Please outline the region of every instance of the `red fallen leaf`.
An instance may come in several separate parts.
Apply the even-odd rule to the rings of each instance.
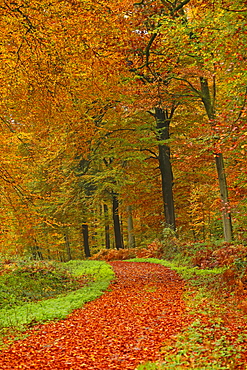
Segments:
[[[33,334],[24,340],[16,342],[7,350],[0,354],[0,366],[1,370],[34,369],[70,370],[93,369],[117,369],[134,370],[140,363],[162,359],[161,350],[164,342],[179,332],[182,326],[188,325],[190,318],[184,315],[186,310],[182,297],[184,287],[183,282],[176,273],[161,265],[146,263],[122,262],[111,262],[118,280],[109,286],[111,290],[96,300],[88,303],[81,309],[75,311],[65,320],[50,323],[40,326],[40,331],[33,330]]]

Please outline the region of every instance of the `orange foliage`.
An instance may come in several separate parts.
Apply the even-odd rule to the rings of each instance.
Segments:
[[[174,193],[178,228],[190,238],[206,239],[214,233],[214,223],[218,222],[217,210],[219,205],[215,171],[209,163],[213,162],[212,150],[225,150],[232,208],[237,230],[245,232],[246,208],[246,114],[245,47],[245,13],[225,10],[218,3],[189,1],[182,11],[176,9],[178,2],[146,1],[133,4],[131,0],[94,2],[33,0],[32,2],[5,0],[0,8],[1,59],[0,72],[1,87],[0,120],[2,141],[0,177],[1,192],[0,241],[3,253],[10,250],[20,253],[34,245],[44,250],[45,257],[65,254],[64,231],[67,227],[77,256],[80,252],[80,224],[88,217],[90,223],[96,213],[97,203],[110,201],[108,196],[110,185],[117,189],[124,218],[124,207],[132,205],[135,231],[138,235],[155,232],[155,238],[162,229],[163,214],[161,184],[157,158],[157,142],[152,108],[159,106],[169,110],[175,99],[179,105],[171,125],[171,158],[174,171]],[[201,76],[208,79],[210,89],[216,88],[217,117],[213,125],[209,125],[198,94]],[[92,173],[100,172],[99,179],[93,178],[93,185],[103,184],[96,194],[83,194],[84,178],[87,185],[92,180],[76,170],[81,159],[88,160],[93,167]],[[102,169],[102,159],[106,156],[114,159],[112,171]],[[159,252],[150,249],[134,252],[147,256],[159,256]]]
[[[113,249],[102,249],[97,253],[93,255],[90,259],[95,260],[103,260],[107,261],[120,260],[124,260],[133,258],[137,257],[138,258],[159,258],[162,256],[163,250],[163,245],[157,240],[150,244],[145,248],[139,248],[121,249],[117,250]]]

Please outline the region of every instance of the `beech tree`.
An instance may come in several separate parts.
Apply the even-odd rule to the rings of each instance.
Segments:
[[[23,243],[36,257],[57,256],[62,258],[80,255],[82,247],[82,224],[87,225],[89,244],[93,237],[94,218],[103,219],[97,210],[104,203],[119,232],[117,247],[121,247],[122,239],[117,210],[127,219],[127,208],[131,206],[134,230],[137,242],[140,234],[157,235],[162,227],[162,206],[165,214],[165,224],[174,229],[181,225],[181,215],[193,214],[193,220],[203,218],[198,204],[202,201],[206,207],[212,201],[214,208],[207,213],[210,217],[216,209],[215,192],[207,199],[213,180],[211,171],[203,161],[215,159],[221,192],[224,236],[227,241],[231,241],[231,219],[228,192],[236,209],[245,209],[244,166],[246,138],[246,76],[244,72],[246,59],[245,40],[246,7],[240,1],[226,2],[207,0],[199,3],[193,0],[170,1],[110,2],[53,1],[16,2],[6,1],[0,6],[1,26],[1,55],[0,74],[2,90],[0,109],[2,144],[0,178],[1,192],[2,226],[1,241],[7,240],[14,250],[21,251]],[[192,174],[183,180],[183,168],[176,158],[190,152],[189,143],[193,144],[195,150],[205,150],[197,166],[192,165],[193,156],[186,160],[189,168],[195,169],[194,180],[199,183],[190,187]],[[92,164],[92,171],[84,176],[78,169],[83,160]],[[227,169],[231,167],[229,190],[227,186],[223,160],[223,152]],[[199,145],[195,145],[193,126],[204,138]],[[107,247],[112,226],[104,222]],[[111,168],[104,167],[102,158],[113,159]],[[196,112],[204,109],[200,125],[192,110]],[[86,187],[92,184],[97,189],[87,196]],[[182,222],[184,228],[194,223],[189,219]],[[210,134],[202,128],[207,119]],[[207,171],[208,181],[201,175]],[[182,189],[186,190],[182,203]],[[173,182],[177,191],[173,195]],[[127,220],[123,226],[127,233]],[[176,205],[176,222],[173,197]],[[195,216],[195,209],[201,216]],[[206,195],[201,189],[207,189]],[[181,142],[185,147],[179,148]]]
[[[200,6],[192,1],[172,2],[163,2],[150,7],[152,13],[145,24],[151,24],[151,30],[146,27],[146,33],[150,34],[148,43],[143,53],[144,57],[144,64],[141,68],[145,67],[149,74],[158,81],[168,84],[169,80],[174,80],[178,82],[177,89],[182,89],[184,97],[191,94],[198,97],[202,102],[211,125],[214,125],[219,114],[216,110],[215,104],[217,83],[222,77],[222,70],[226,68],[218,67],[220,63],[229,66],[231,58],[227,57],[227,48],[225,53],[220,51],[215,54],[215,48],[225,42],[229,36],[233,33],[233,19],[225,14],[230,10],[222,8],[221,2],[215,3],[207,2],[206,8]],[[222,153],[218,150],[215,154],[216,167],[218,175],[220,191],[222,202],[222,212],[224,236],[226,241],[230,241],[232,237],[231,217],[228,198],[228,193]],[[216,36],[217,30],[213,25],[218,22],[223,31],[220,37]],[[154,66],[158,58],[160,63],[163,62],[162,69],[154,72]],[[143,9],[147,9],[149,5],[144,1],[135,5],[143,6]],[[209,85],[209,79],[212,79],[212,94]],[[230,61],[225,63],[225,58]],[[169,53],[165,52],[168,47]],[[205,8],[209,13],[205,13]],[[142,80],[146,76],[141,76]]]

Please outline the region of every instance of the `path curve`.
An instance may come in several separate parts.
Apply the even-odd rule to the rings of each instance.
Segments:
[[[176,334],[187,321],[185,313],[185,307],[182,297],[184,287],[183,282],[174,271],[158,264],[117,261],[111,263],[117,278],[109,287],[110,291],[105,292],[101,297],[84,305],[82,309],[75,310],[67,319],[42,325],[27,338],[12,345],[8,350],[1,352],[0,357],[0,369],[13,370],[17,369],[62,370],[108,370],[112,369],[121,370],[134,370],[138,364],[148,361],[162,359],[160,352],[162,346],[171,336]]]

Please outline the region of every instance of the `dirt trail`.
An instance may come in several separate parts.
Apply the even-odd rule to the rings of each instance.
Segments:
[[[96,300],[88,303],[81,309],[75,310],[67,319],[56,322],[51,322],[41,326],[38,331],[34,330],[32,335],[24,340],[17,342],[0,355],[0,369],[30,369],[74,370],[85,369],[104,370],[113,369],[122,370],[135,369],[138,364],[151,360],[157,360],[162,358],[159,352],[164,342],[168,340],[170,336],[177,334],[183,325],[187,325],[184,303],[181,296],[184,288],[183,282],[175,272],[161,265],[146,263],[122,262],[111,262],[117,278],[110,286],[108,291]]]

